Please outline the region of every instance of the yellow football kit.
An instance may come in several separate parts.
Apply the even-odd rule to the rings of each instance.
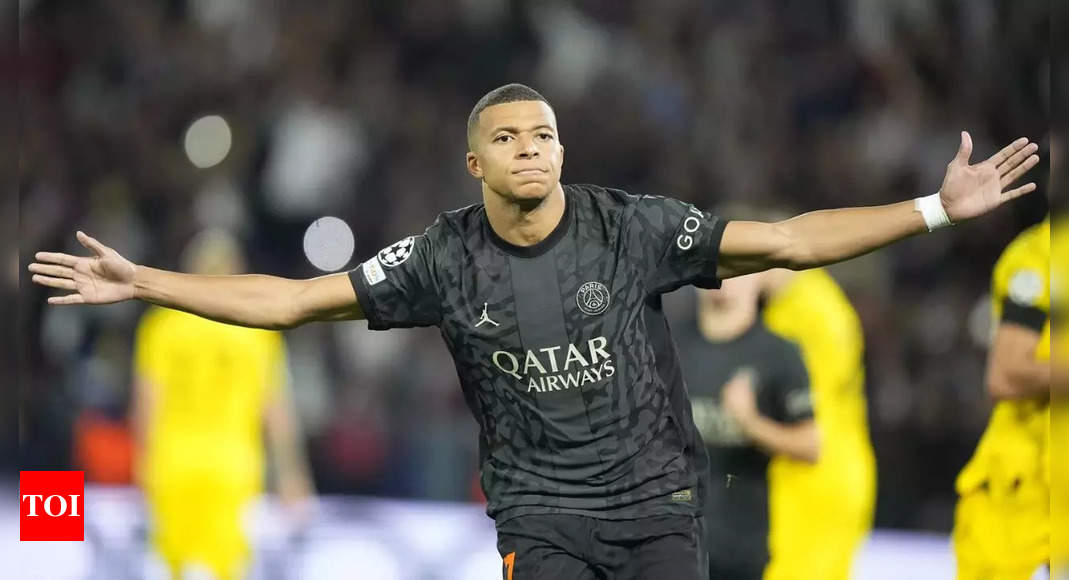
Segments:
[[[1051,441],[1049,452],[1051,463],[1051,564],[1058,575],[1054,578],[1069,578],[1069,461],[1055,459],[1064,456],[1069,447],[1069,396],[1060,394],[1052,398],[1051,411]],[[1069,384],[1069,306],[1066,302],[1069,297],[1069,222],[1065,216],[1055,217],[1051,229],[1051,355],[1054,367],[1055,392],[1065,393]]]
[[[1051,421],[1051,440],[1048,451],[1052,470],[1051,493],[1051,533],[1052,567],[1061,574],[1058,578],[1069,578],[1069,461],[1055,459],[1064,456],[1069,448],[1069,397],[1063,394],[1052,398]],[[1050,263],[1052,302],[1052,354],[1054,381],[1060,393],[1064,393],[1069,382],[1069,300],[1069,223],[1064,215],[1054,218],[1051,234],[1051,259]]]
[[[249,500],[262,493],[264,473],[263,410],[268,399],[279,391],[285,376],[284,341],[279,333],[225,325],[174,310],[153,308],[145,314],[138,329],[135,350],[135,371],[150,390],[151,415],[147,418],[139,471],[151,519],[153,545],[177,579],[185,566],[207,568],[222,580],[240,578],[251,552],[241,525]]]
[[[875,460],[869,437],[866,399],[864,391],[863,336],[859,318],[842,290],[826,271],[818,269],[799,273],[766,304],[764,316],[767,326],[775,332],[799,344],[809,373],[816,421],[821,433],[821,455],[816,465],[797,462],[781,456],[773,458],[769,468],[770,502],[770,562],[763,577],[767,580],[845,580],[849,577],[854,555],[871,528],[875,502],[876,478]]]
[[[1050,465],[1048,452],[1050,432],[1050,405],[1046,396],[1035,399],[1005,400],[997,403],[975,453],[957,479],[956,486],[959,495],[953,538],[960,580],[1026,580],[1050,558]],[[1010,322],[1035,329],[1041,336],[1035,352],[1036,360],[1050,360],[1050,280],[1049,276],[1050,224],[1045,222],[1023,232],[1005,250],[995,266],[992,282],[992,313],[997,325]]]

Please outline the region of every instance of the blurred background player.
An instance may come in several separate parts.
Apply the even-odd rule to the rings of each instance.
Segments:
[[[807,373],[797,346],[769,332],[760,319],[758,300],[763,273],[725,280],[720,290],[698,292],[697,332],[701,340],[687,341],[682,360],[696,422],[708,450],[711,476],[705,511],[711,578],[722,580],[760,580],[768,560],[769,500],[767,472],[770,457],[787,456],[797,461],[816,462],[820,454],[821,440],[813,418]]]
[[[1051,407],[1049,455],[1064,457],[1065,450],[1069,448],[1069,303],[1069,220],[1069,200],[1066,196],[1065,179],[1065,125],[1055,123],[1051,136],[1050,153],[1052,176],[1048,199],[1050,205],[1051,221],[1050,245],[1051,337]],[[1050,484],[1051,504],[1051,577],[1060,580],[1069,579],[1069,461],[1050,460],[1051,480]],[[1064,66],[1062,72],[1069,72]]]
[[[1023,231],[1004,251],[995,267],[992,279],[992,310],[996,328],[988,356],[986,379],[987,392],[996,402],[990,421],[974,455],[957,479],[958,501],[953,534],[959,580],[1026,580],[1050,559],[1050,482],[1049,437],[1051,368],[1050,363],[1050,219]]]
[[[294,518],[305,519],[312,490],[298,436],[298,428],[288,394],[285,346],[281,333],[222,324],[175,310],[153,307],[146,312],[139,325],[135,344],[133,422],[140,445],[137,472],[149,509],[152,547],[168,567],[172,578],[183,578],[192,569],[222,580],[242,578],[251,554],[243,525],[252,501],[264,492],[265,433],[278,483],[278,494]],[[213,229],[197,235],[182,256],[185,272],[222,276],[244,272],[244,259],[236,241],[226,233]]]
[[[1051,338],[1052,342],[1051,427],[1049,454],[1064,454],[1069,447],[1069,320],[1066,299],[1069,294],[1069,223],[1063,213],[1053,217],[1051,228]],[[1051,556],[1055,579],[1069,579],[1069,461],[1051,461]]]
[[[821,435],[821,454],[816,462],[798,461],[787,455],[775,455],[769,464],[770,560],[765,576],[766,580],[848,580],[854,558],[872,527],[876,500],[876,462],[870,438],[865,390],[864,339],[861,321],[842,288],[825,268],[797,272],[779,268],[761,274],[762,312],[765,327],[799,346],[808,375],[816,424]],[[725,208],[723,214],[744,219],[782,219],[786,213],[738,204]],[[823,508],[835,504],[834,511]]]

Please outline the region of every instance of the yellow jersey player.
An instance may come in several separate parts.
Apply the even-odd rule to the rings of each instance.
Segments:
[[[1054,218],[1051,228],[1051,240],[1052,344],[1052,377],[1051,442],[1048,449],[1048,454],[1063,453],[1069,448],[1069,315],[1066,300],[1069,296],[1069,224],[1064,214]],[[1053,578],[1069,578],[1069,463],[1064,461],[1051,461],[1052,476],[1051,487],[1052,528],[1051,538]]]
[[[958,500],[953,537],[959,580],[1026,580],[1050,560],[1050,533],[1049,390],[1051,381],[1049,308],[1050,304],[1050,221],[1046,221],[1021,233],[1003,252],[994,269],[992,289],[992,310],[996,328],[988,357],[986,386],[996,405],[976,451],[956,481]]]
[[[800,345],[809,375],[816,422],[822,434],[822,454],[815,464],[799,462],[784,456],[773,458],[769,468],[770,496],[770,562],[765,575],[766,580],[812,579],[843,580],[849,578],[854,555],[871,529],[876,495],[876,466],[868,430],[867,405],[864,391],[863,334],[857,314],[834,279],[823,269],[796,272],[780,269],[766,273],[766,294],[765,323],[772,331]]]
[[[147,503],[153,548],[176,580],[194,572],[223,580],[242,578],[251,550],[242,528],[243,513],[262,492],[265,466],[262,428],[266,427],[279,477],[279,493],[288,506],[303,509],[310,490],[287,397],[284,345],[281,333],[222,324],[179,311],[153,307],[144,315],[137,331],[134,367],[135,377],[134,424],[141,445],[137,472]],[[218,232],[208,232],[195,239],[186,254],[188,270],[205,274],[225,274],[240,270],[240,254],[233,240]]]

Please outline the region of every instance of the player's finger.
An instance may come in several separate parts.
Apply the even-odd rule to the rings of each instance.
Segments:
[[[60,305],[80,304],[84,304],[84,298],[79,294],[75,293],[66,295],[49,297],[47,301],[49,304]]]
[[[1000,175],[1004,175],[1012,170],[1037,151],[1039,146],[1034,143],[1030,143],[1002,161],[997,167]]]
[[[69,290],[74,290],[76,287],[75,283],[72,279],[51,277],[39,274],[32,275],[32,281],[37,284],[54,288],[57,288]]]
[[[1016,152],[1025,147],[1028,143],[1028,139],[1024,137],[1017,139],[990,157],[987,161],[991,162],[998,166],[1004,161]]]
[[[955,162],[963,165],[967,165],[973,148],[971,137],[967,131],[961,131],[961,143],[958,151],[954,159]]]
[[[74,271],[72,268],[65,266],[37,263],[33,263],[28,266],[29,271],[34,273],[63,278],[68,278],[73,279],[74,275]]]
[[[1031,155],[1022,163],[1005,175],[1000,178],[1000,186],[1003,188],[1013,183],[1025,173],[1034,167],[1039,163],[1039,155]]]
[[[1003,192],[1001,195],[1001,202],[1006,202],[1036,190],[1036,183],[1030,182],[1021,186],[1011,190]]]
[[[85,247],[90,250],[99,257],[102,257],[105,253],[107,248],[97,240],[81,231],[76,232],[77,240]]]
[[[34,258],[40,262],[58,264],[73,267],[77,263],[78,257],[62,253],[42,252],[37,252]]]

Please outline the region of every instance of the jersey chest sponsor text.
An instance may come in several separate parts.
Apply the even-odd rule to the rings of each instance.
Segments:
[[[514,379],[528,392],[542,393],[567,390],[611,378],[616,371],[612,354],[606,350],[608,340],[604,337],[596,337],[579,344],[572,343],[518,352],[498,350],[491,355],[493,365],[502,373]]]

